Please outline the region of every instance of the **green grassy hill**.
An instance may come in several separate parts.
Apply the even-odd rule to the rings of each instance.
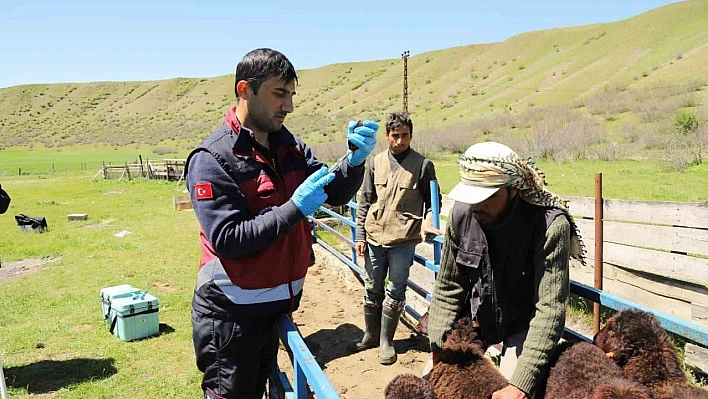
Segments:
[[[629,143],[644,135],[645,128],[628,129],[627,124],[647,123],[662,119],[669,122],[681,110],[697,116],[700,128],[708,117],[706,92],[708,61],[708,0],[694,0],[665,6],[620,22],[539,31],[520,34],[500,43],[468,45],[415,55],[409,59],[409,108],[419,130],[442,131],[460,126],[471,135],[515,135],[519,141],[531,133],[538,140],[540,118],[558,114],[558,106],[563,106],[563,112],[580,112],[585,118],[581,123],[602,125],[599,134],[608,135],[582,145],[612,142]],[[155,152],[175,152],[184,154],[214,128],[233,101],[232,74],[217,77],[140,82],[109,82],[24,85],[0,89],[0,148],[44,146],[50,148],[83,144],[105,143],[114,147],[152,147]],[[343,138],[346,120],[367,118],[382,120],[386,113],[402,107],[403,65],[399,58],[369,62],[336,64],[314,69],[298,71],[300,78],[295,110],[286,123],[290,129],[304,137],[312,144],[323,144]],[[667,123],[648,131],[661,133],[666,131]],[[559,128],[555,123],[548,123],[551,130]],[[651,149],[653,144],[644,143],[643,148]]]

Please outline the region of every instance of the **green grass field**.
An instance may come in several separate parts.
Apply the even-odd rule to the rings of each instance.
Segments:
[[[31,150],[17,148],[0,150],[0,176],[27,174],[40,174],[54,172],[72,172],[84,170],[88,173],[96,173],[104,162],[107,165],[121,165],[138,161],[141,155],[144,163],[150,160],[159,160],[172,157],[186,157],[187,153],[158,155],[154,154],[149,147],[125,147],[114,149],[108,146],[98,145],[93,146],[85,145],[75,145],[70,147],[56,148],[46,148],[39,146]]]
[[[58,260],[44,265],[40,271],[0,283],[0,346],[11,397],[31,397],[94,398],[145,397],[198,398],[200,376],[194,365],[191,342],[190,305],[199,253],[197,221],[191,211],[177,212],[172,210],[172,196],[183,195],[183,186],[172,182],[144,181],[90,181],[91,173],[3,178],[3,186],[11,194],[12,204],[7,214],[0,216],[0,245],[3,264],[24,259],[51,257]],[[126,283],[147,290],[160,299],[161,335],[147,340],[125,343],[110,335],[101,317],[99,294],[101,288]],[[47,217],[50,232],[42,234],[20,232],[12,216],[19,213]],[[71,213],[88,213],[89,221],[69,222],[66,216]],[[113,234],[126,229],[132,233],[120,239]]]
[[[146,397],[192,398],[198,396],[200,376],[194,365],[191,341],[190,305],[199,253],[197,220],[191,211],[173,211],[172,196],[185,195],[183,183],[139,180],[125,181],[91,179],[95,173],[92,167],[82,170],[17,176],[9,173],[0,175],[0,182],[13,198],[9,211],[0,217],[0,255],[3,264],[28,259],[55,258],[38,270],[0,283],[0,347],[11,397],[93,398]],[[707,165],[700,165],[681,172],[669,172],[653,162],[621,161],[611,162],[583,162],[562,164],[540,163],[554,192],[563,195],[591,196],[594,190],[594,172],[603,171],[605,198],[684,201],[708,201]],[[129,283],[160,298],[161,336],[127,344],[111,336],[101,317],[99,294],[100,288]],[[17,227],[12,215],[21,214],[47,217],[49,232],[42,234],[22,232]],[[443,192],[447,192],[456,182],[457,167],[454,156],[435,159]],[[87,154],[63,152],[52,157],[56,164],[97,161],[112,155],[117,163],[126,160],[111,152]],[[67,221],[67,214],[88,213],[88,221]],[[36,165],[27,158],[26,168],[46,169],[46,162],[37,157]],[[114,235],[121,230],[131,231],[130,235],[120,238]]]

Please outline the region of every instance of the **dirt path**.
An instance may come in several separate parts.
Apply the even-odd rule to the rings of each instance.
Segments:
[[[45,264],[59,260],[56,258],[47,257],[39,259],[27,259],[19,261],[0,264],[0,283],[26,274],[35,273]]]
[[[399,324],[394,341],[399,360],[393,366],[381,366],[378,361],[378,349],[372,349],[361,353],[350,354],[345,347],[349,341],[361,337],[364,327],[364,323],[361,305],[364,292],[363,287],[348,269],[337,268],[336,264],[341,262],[325,250],[315,246],[317,261],[308,273],[301,308],[292,316],[312,353],[342,399],[382,398],[386,384],[398,374],[407,373],[420,374],[429,354],[428,338],[418,335],[403,323]]]

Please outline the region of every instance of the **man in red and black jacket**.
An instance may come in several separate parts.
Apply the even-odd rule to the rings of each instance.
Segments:
[[[277,318],[298,309],[310,257],[312,238],[307,216],[312,214],[325,202],[331,205],[343,205],[356,193],[363,179],[365,159],[376,144],[375,133],[379,126],[374,122],[350,123],[347,140],[358,147],[336,171],[328,171],[327,166],[317,160],[307,145],[283,126],[286,115],[292,111],[297,78],[294,67],[284,55],[272,49],[256,49],[245,55],[236,68],[235,81],[236,105],[229,110],[222,125],[189,155],[185,175],[193,206],[201,227],[200,233],[202,254],[193,301],[192,320],[197,366],[204,374],[202,384],[206,399],[261,399],[270,368],[276,358],[278,347]]]

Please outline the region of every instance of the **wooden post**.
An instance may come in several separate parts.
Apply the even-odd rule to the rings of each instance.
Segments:
[[[595,249],[594,254],[595,258],[594,267],[594,287],[602,291],[603,285],[603,208],[602,185],[602,173],[595,173],[595,212],[594,216],[595,222]],[[598,303],[594,303],[593,314],[593,330],[596,335],[600,329],[600,313],[601,305]]]
[[[149,161],[149,158],[146,158],[147,171],[147,175],[148,179],[153,179],[153,171],[151,165]]]

